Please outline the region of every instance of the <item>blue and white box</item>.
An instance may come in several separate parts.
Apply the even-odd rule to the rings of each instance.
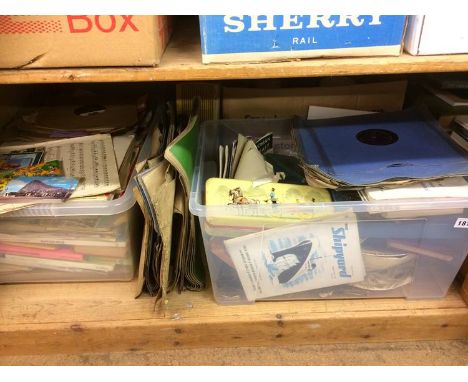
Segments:
[[[212,63],[269,61],[316,57],[371,56],[398,56],[401,52],[402,41],[406,23],[406,16],[379,15],[225,15],[208,15],[200,17],[201,42],[203,63]]]

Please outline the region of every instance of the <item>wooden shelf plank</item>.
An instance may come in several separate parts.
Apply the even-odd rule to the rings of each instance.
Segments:
[[[372,342],[415,340],[435,340],[468,338],[468,308],[458,293],[453,289],[443,300],[408,301],[400,299],[350,300],[332,300],[259,303],[245,306],[219,306],[213,300],[210,292],[174,294],[169,298],[169,303],[159,310],[154,310],[154,299],[147,297],[134,299],[135,282],[127,283],[17,285],[0,285],[0,354],[8,355],[150,350],[184,347],[268,346],[317,343]]]
[[[252,64],[218,64],[206,65],[188,62],[183,64],[170,62],[170,58],[166,58],[158,68],[87,68],[63,69],[0,70],[0,84],[74,83],[113,82],[189,81],[247,79],[286,78],[333,76],[418,73],[468,71],[468,54],[458,55],[415,57],[404,55],[397,57],[321,59],[291,62]]]
[[[307,77],[356,75],[468,71],[468,54],[431,56],[411,56],[405,53],[398,57],[331,58],[327,59],[314,59],[267,63],[254,63],[218,64],[202,65],[201,60],[200,41],[198,27],[191,22],[175,27],[176,32],[167,48],[160,65],[154,68],[130,67],[116,68],[36,69],[0,70],[0,84],[43,83],[123,82],[220,80]]]

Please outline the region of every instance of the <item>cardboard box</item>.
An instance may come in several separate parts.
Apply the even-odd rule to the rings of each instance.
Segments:
[[[223,119],[252,118],[291,118],[295,116],[306,118],[310,105],[337,108],[344,108],[356,110],[386,112],[402,110],[407,86],[407,81],[391,81],[362,84],[356,84],[345,86],[321,86],[309,88],[240,88],[224,87],[222,101]]]
[[[466,16],[463,12],[458,15],[443,16],[427,15],[414,15],[409,17],[407,30],[404,43],[406,51],[413,55],[425,55],[448,54],[468,53],[468,25],[466,22]]]
[[[396,16],[376,15],[370,16],[358,15],[354,16],[306,15],[266,15],[256,16],[238,15],[234,16],[226,15],[200,16],[200,22],[202,53],[202,63],[251,61],[252,62],[282,60],[313,57],[364,56],[399,55],[401,51],[401,46],[406,20],[406,16]]]
[[[171,32],[169,18],[165,16],[100,15],[88,16],[0,16],[0,44],[2,51],[0,58],[0,68],[34,68],[67,67],[124,66],[153,66],[158,64],[166,46]]]

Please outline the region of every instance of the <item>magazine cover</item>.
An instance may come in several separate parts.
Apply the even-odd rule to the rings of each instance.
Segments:
[[[338,285],[359,282],[365,278],[365,269],[362,257],[357,224],[354,215],[347,215],[338,221],[324,220],[272,229],[249,235],[227,240],[224,243],[240,278],[246,296],[249,301]]]

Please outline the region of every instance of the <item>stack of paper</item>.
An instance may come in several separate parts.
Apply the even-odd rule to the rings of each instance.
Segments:
[[[106,274],[116,271],[118,267],[131,267],[131,258],[128,254],[130,250],[129,245],[130,241],[126,234],[128,228],[124,226],[127,222],[120,219],[109,220],[108,217],[75,217],[68,219],[61,219],[61,224],[57,225],[55,220],[44,218],[32,218],[25,221],[19,221],[13,218],[3,218],[0,222],[0,273],[2,282],[7,282],[10,273],[13,281],[19,277],[19,273],[27,272],[29,279],[60,280],[66,272],[80,273],[79,278],[84,280],[90,276],[89,272]]]
[[[363,200],[375,201],[380,200],[389,200],[423,198],[463,198],[468,196],[468,183],[466,179],[462,177],[454,177],[452,178],[448,178],[417,183],[404,186],[375,188],[368,188],[359,191],[360,194]]]
[[[427,76],[421,84],[420,88],[415,88],[415,100],[416,104],[420,104],[429,109],[432,114],[436,118],[443,128],[449,128],[450,125],[458,115],[468,114],[468,78],[466,73],[442,73]]]
[[[450,125],[451,130],[451,134],[450,136],[453,141],[466,151],[468,152],[468,115],[463,115],[455,118],[455,119],[451,126]]]
[[[172,291],[199,290],[204,287],[203,267],[196,247],[196,223],[188,208],[188,195],[191,185],[198,132],[198,103],[195,102],[187,124],[183,126],[176,126],[175,112],[172,103],[158,109],[156,136],[160,138],[154,145],[149,159],[136,166],[139,172],[136,177],[137,187],[133,190],[135,197],[143,212],[145,224],[141,253],[137,289],[137,296],[144,292],[156,297],[158,301],[167,302],[167,295]]]

